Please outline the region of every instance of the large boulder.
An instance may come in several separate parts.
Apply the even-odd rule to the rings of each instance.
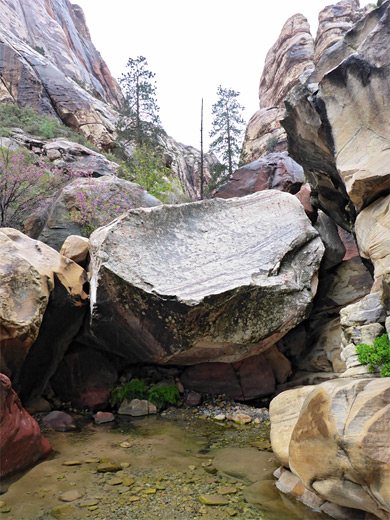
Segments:
[[[91,269],[91,331],[98,345],[135,362],[190,364],[213,361],[234,362],[261,352],[270,346],[307,316],[317,285],[317,272],[324,250],[322,243],[295,196],[274,190],[268,190],[245,197],[225,200],[217,199],[188,204],[132,210],[109,225],[95,231],[90,239]]]
[[[26,468],[30,466],[40,459],[48,455],[51,451],[51,447],[49,443],[42,435],[38,424],[26,411],[22,406],[19,398],[12,388],[9,378],[5,374],[0,374],[0,428],[1,432],[0,441],[0,476],[1,478]]]
[[[271,420],[271,440],[273,449],[279,460],[297,476],[306,489],[316,493],[325,502],[333,503],[339,506],[365,511],[380,519],[389,519],[390,512],[390,378],[381,379],[343,379],[326,382],[307,390],[306,395],[299,389],[280,394],[271,402],[270,410]],[[321,461],[320,465],[312,461]]]
[[[82,322],[86,308],[85,304],[88,298],[83,286],[87,281],[87,274],[82,268],[41,242],[34,240],[11,228],[1,228],[0,233],[1,265],[2,283],[0,289],[0,337],[2,370],[11,376],[19,391],[18,384],[28,385],[31,380],[36,380],[41,387],[52,374],[70,342],[70,337],[75,335]],[[21,373],[22,365],[26,371],[23,377]]]
[[[213,196],[221,198],[229,198],[237,196],[244,196],[267,189],[276,189],[294,194],[299,191],[304,181],[303,169],[289,157],[285,151],[280,153],[271,153],[249,164],[244,165],[234,172],[227,182],[220,187]]]
[[[130,208],[160,206],[160,201],[145,191],[140,185],[112,175],[99,177],[83,177],[77,178],[63,188],[49,208],[42,213],[33,214],[24,225],[29,229],[28,235],[38,239],[59,251],[68,236],[75,235],[88,236],[91,231],[90,227],[81,225],[78,218],[84,214],[93,216],[94,221],[90,220],[94,227],[105,224]]]

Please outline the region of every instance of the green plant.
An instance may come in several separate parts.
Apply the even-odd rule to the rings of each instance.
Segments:
[[[158,408],[162,408],[168,405],[173,405],[177,404],[180,396],[178,388],[174,385],[169,385],[163,384],[161,385],[153,385],[149,390],[147,396],[149,401],[156,405]]]
[[[378,366],[378,368],[382,367],[380,373],[382,377],[390,377],[390,346],[388,334],[384,334],[381,336],[376,338],[373,345],[368,345],[363,343],[356,346],[359,361],[364,365],[368,365],[369,371],[373,372]]]
[[[266,145],[266,152],[269,153],[270,153],[274,152],[278,143],[278,139],[276,136],[272,136],[267,140]]]
[[[42,55],[45,56],[45,52],[44,48],[41,47],[37,45],[33,47],[33,49]]]
[[[141,380],[137,379],[132,379],[131,381],[125,384],[115,386],[111,391],[110,402],[112,406],[119,405],[126,399],[128,400],[137,399],[144,399],[146,395],[147,386],[145,382]]]

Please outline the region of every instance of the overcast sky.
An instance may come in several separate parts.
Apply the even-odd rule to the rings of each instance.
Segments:
[[[211,121],[211,105],[216,102],[216,92],[219,85],[240,92],[240,103],[245,106],[244,118],[246,122],[258,108],[258,86],[266,54],[278,37],[285,22],[290,16],[299,12],[307,16],[314,36],[317,29],[317,21],[319,10],[333,2],[324,0],[209,0],[191,1],[179,0],[70,0],[81,6],[85,13],[92,40],[106,62],[114,77],[119,78],[126,69],[127,60],[141,55],[146,57],[150,70],[156,73],[157,89],[157,100],[160,107],[160,117],[167,133],[184,144],[200,148],[200,114],[201,98],[204,97],[205,135],[207,144]],[[361,0],[362,6],[370,2]]]

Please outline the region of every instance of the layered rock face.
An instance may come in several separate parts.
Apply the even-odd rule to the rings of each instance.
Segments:
[[[327,51],[319,62],[315,71],[306,84],[295,88],[287,98],[287,115],[283,122],[289,136],[289,152],[304,168],[314,189],[318,206],[346,229],[352,228],[356,211],[361,211],[389,191],[388,154],[389,127],[388,123],[389,63],[389,43],[386,37],[389,20],[389,5],[386,1],[382,6],[361,19],[344,37]]]
[[[268,152],[286,150],[286,136],[279,122],[284,113],[283,102],[288,92],[298,81],[299,76],[306,70],[313,68],[314,44],[307,19],[300,13],[290,18],[285,24],[278,39],[269,51],[266,57],[263,74],[260,80],[259,93],[260,110],[254,114],[248,124],[242,151],[242,157],[245,162],[252,162]]]
[[[102,148],[109,148],[113,140],[115,128],[115,113],[107,103],[119,106],[121,96],[119,87],[111,75],[106,65],[92,43],[81,8],[77,6],[72,6],[68,0],[62,0],[58,2],[39,0],[1,0],[0,7],[2,25],[0,29],[0,46],[1,50],[0,67],[0,101],[15,102],[22,107],[31,107],[38,112],[58,117],[66,124]]]
[[[190,364],[209,361],[234,362],[262,351],[273,344],[306,316],[316,289],[316,273],[323,254],[323,246],[296,198],[288,194],[271,190],[239,199],[204,201],[200,203],[135,210],[93,233],[90,240],[92,272],[91,309],[91,329],[99,345],[135,362]]]
[[[0,290],[0,327],[1,363],[3,372],[12,377],[19,391],[28,388],[35,391],[43,390],[49,378],[55,370],[71,340],[80,327],[86,309],[85,304],[88,298],[83,286],[87,281],[87,274],[83,269],[72,261],[62,256],[43,243],[29,238],[14,229],[2,228],[0,232],[2,284]]]
[[[373,514],[375,518],[386,520],[390,515],[390,438],[388,434],[388,426],[390,419],[390,378],[380,380],[364,379],[344,379],[323,383],[315,387],[307,387],[282,393],[271,402],[270,411],[272,427],[271,436],[273,450],[283,465],[293,472],[279,471],[277,485],[281,490],[335,518],[363,518],[362,511]]]
[[[38,460],[48,455],[51,451],[51,447],[49,443],[42,435],[38,424],[26,411],[22,406],[17,394],[13,390],[9,378],[3,374],[0,374],[0,427],[1,431],[0,444],[1,463],[0,468],[0,478],[29,467]]]

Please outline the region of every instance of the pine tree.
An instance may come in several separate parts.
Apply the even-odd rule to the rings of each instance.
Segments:
[[[231,89],[226,89],[219,86],[217,92],[219,98],[212,108],[213,121],[210,137],[215,139],[210,143],[210,150],[215,152],[219,156],[222,161],[223,169],[227,171],[227,175],[231,175],[237,166],[238,158],[240,153],[244,127],[245,122],[241,115],[244,108],[237,100],[239,93]]]
[[[127,65],[128,71],[122,75],[120,82],[124,95],[124,99],[117,127],[118,139],[125,144],[134,143],[137,148],[145,145],[154,147],[158,145],[158,136],[164,133],[158,113],[159,109],[156,99],[156,86],[154,80],[155,74],[147,69],[148,66],[146,58],[139,55],[136,59],[129,58]]]

